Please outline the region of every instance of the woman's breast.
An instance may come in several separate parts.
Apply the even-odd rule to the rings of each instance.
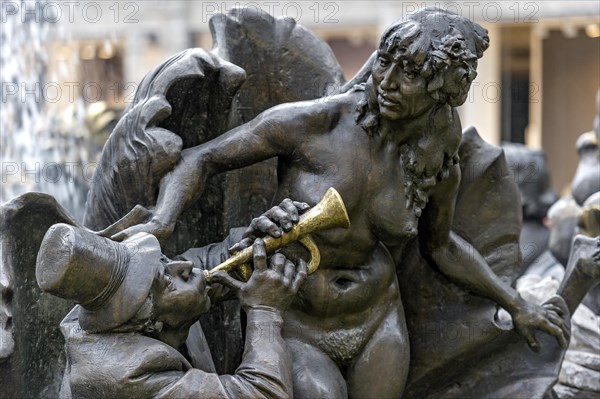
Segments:
[[[372,232],[377,239],[387,245],[394,246],[400,245],[417,236],[418,220],[419,215],[407,209],[403,183],[397,182],[382,188],[372,195],[368,205],[367,212],[370,227]]]

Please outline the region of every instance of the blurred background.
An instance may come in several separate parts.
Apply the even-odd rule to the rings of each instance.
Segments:
[[[237,6],[260,8],[276,17],[289,16],[313,31],[329,44],[343,68],[347,79],[351,78],[377,46],[380,35],[389,24],[419,7],[436,6],[470,17],[488,29],[492,44],[480,62],[477,77],[466,103],[459,109],[463,126],[474,125],[486,140],[498,144],[503,141],[523,143],[533,148],[544,148],[548,158],[554,189],[562,193],[567,190],[579,162],[574,143],[582,133],[591,130],[596,112],[596,94],[600,85],[600,1],[438,1],[434,2],[380,1],[91,1],[41,1],[2,1],[0,70],[2,97],[0,132],[2,175],[0,204],[26,191],[36,190],[51,193],[81,221],[86,189],[93,177],[95,162],[103,144],[122,111],[133,98],[138,83],[148,71],[171,55],[189,47],[211,48],[212,43],[209,25],[210,17],[220,12],[225,13]]]

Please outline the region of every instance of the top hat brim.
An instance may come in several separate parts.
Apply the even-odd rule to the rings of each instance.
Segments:
[[[129,254],[128,270],[121,284],[107,302],[100,309],[92,310],[80,307],[79,322],[82,328],[90,332],[106,332],[127,322],[135,315],[149,295],[154,281],[161,265],[160,261],[162,254],[159,242],[152,234],[139,233],[120,244],[126,246]]]

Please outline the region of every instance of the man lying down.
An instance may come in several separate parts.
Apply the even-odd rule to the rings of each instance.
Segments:
[[[60,325],[66,342],[67,363],[59,398],[292,398],[291,362],[281,335],[282,313],[291,302],[306,276],[306,265],[301,259],[296,266],[281,254],[274,254],[268,263],[263,241],[257,238],[253,243],[253,272],[248,282],[243,283],[222,272],[214,274],[211,280],[216,290],[220,283],[236,293],[247,315],[246,339],[242,361],[234,375],[216,375],[211,357],[199,344],[204,337],[197,319],[210,308],[213,296],[202,271],[186,260],[171,260],[162,254],[158,240],[152,235],[141,232],[120,244],[71,225],[55,224],[46,233],[38,254],[36,273],[38,284],[46,292],[78,303]],[[216,266],[219,259],[228,257],[225,242],[194,251],[194,256],[209,263],[214,259],[215,264],[204,264],[208,268]]]

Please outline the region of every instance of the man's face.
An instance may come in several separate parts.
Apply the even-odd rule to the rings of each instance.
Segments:
[[[397,120],[418,117],[431,108],[435,102],[431,97],[427,90],[427,83],[425,79],[417,73],[410,71],[404,69],[403,63],[399,56],[380,49],[378,58],[373,65],[372,70],[372,75],[373,83],[377,92],[377,97],[378,103],[382,117],[392,120]]]
[[[173,328],[186,327],[190,326],[204,313],[210,308],[211,303],[207,294],[208,290],[204,276],[201,270],[193,268],[192,262],[171,260],[163,255],[161,260],[164,266],[158,272],[154,303],[155,309],[158,315],[158,320]]]

